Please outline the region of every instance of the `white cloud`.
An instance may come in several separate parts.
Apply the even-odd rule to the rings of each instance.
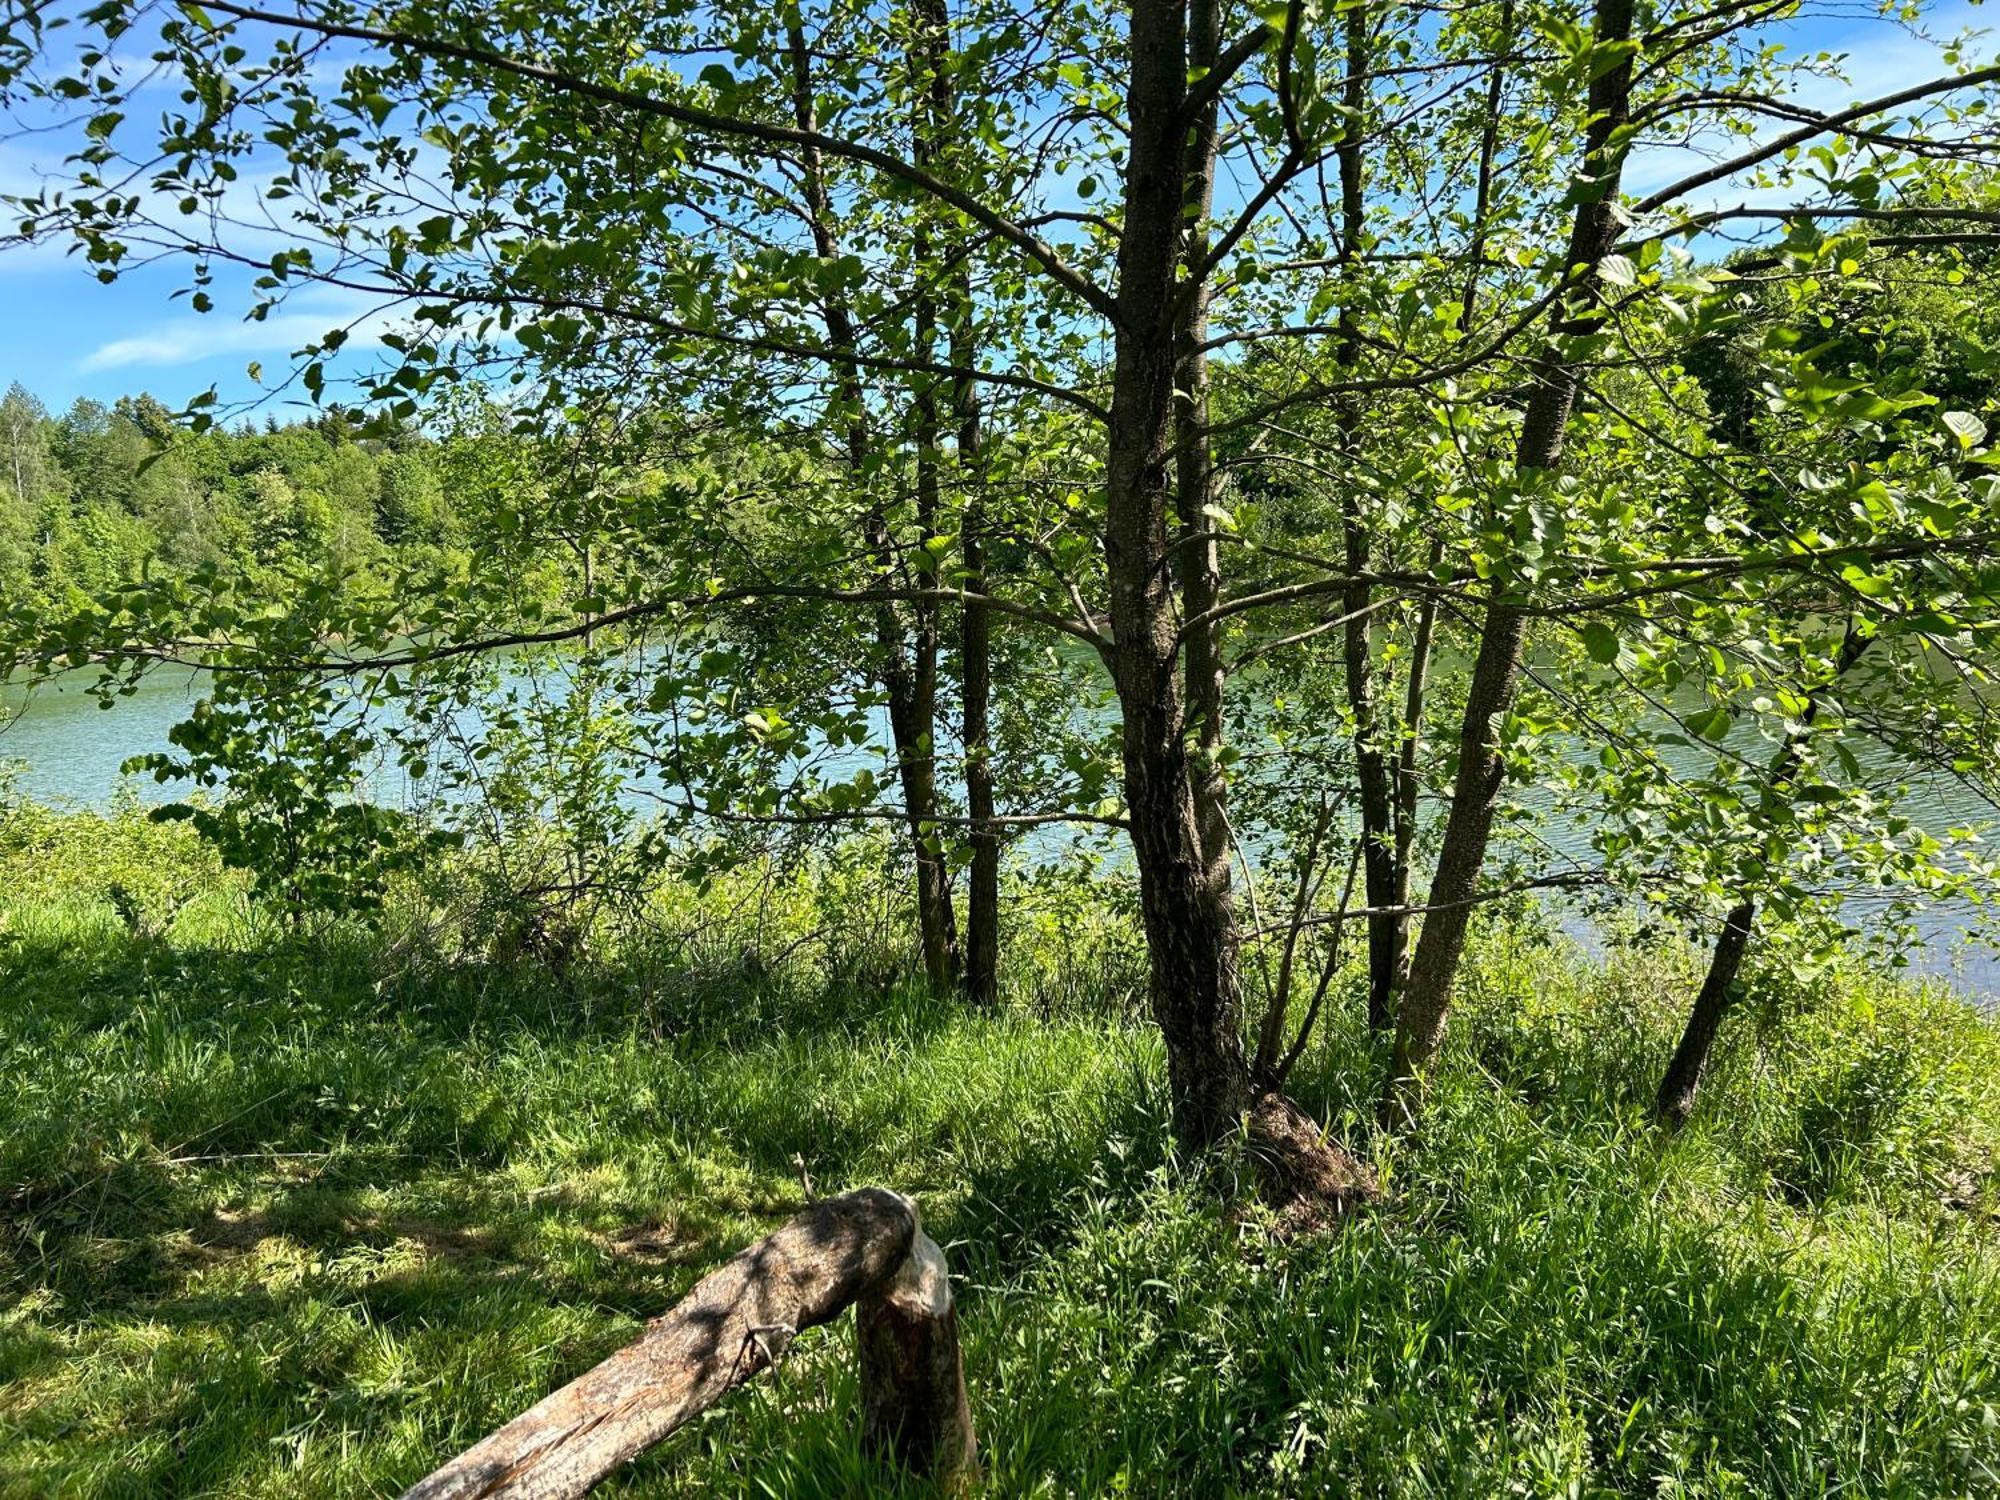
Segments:
[[[337,329],[348,329],[347,349],[378,345],[395,320],[383,306],[364,297],[327,294],[301,298],[299,307],[256,321],[225,322],[213,316],[194,313],[191,309],[139,332],[104,343],[85,356],[76,366],[83,372],[133,367],[161,368],[189,364],[222,354],[289,354]]]

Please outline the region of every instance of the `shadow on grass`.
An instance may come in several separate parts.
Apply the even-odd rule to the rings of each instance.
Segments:
[[[367,944],[248,951],[104,940],[0,946],[0,1039],[11,1083],[0,1117],[0,1494],[389,1493],[626,1341],[716,1263],[802,1206],[801,1160],[822,1192],[875,1182],[915,1193],[952,1260],[995,1493],[1388,1493],[1415,1474],[1436,1494],[1705,1492],[1796,1493],[1847,1464],[1862,1490],[1942,1493],[1970,1412],[2000,1394],[1997,1293],[1971,1269],[1945,1293],[1897,1261],[1908,1283],[1870,1273],[1878,1240],[1816,1221],[1814,1256],[1718,1224],[1666,1175],[1679,1156],[1710,1150],[1698,1131],[1668,1153],[1603,1105],[1612,1054],[1562,1012],[1537,1028],[1471,1017],[1471,1065],[1446,1074],[1426,1138],[1399,1155],[1398,1202],[1342,1235],[1294,1246],[1255,1245],[1172,1161],[1153,1041],[1108,1024],[984,1015],[894,984],[850,993],[808,974],[673,970],[660,960],[574,969],[559,985],[533,969],[484,964],[391,976]],[[892,1492],[855,1445],[847,1335],[808,1338],[775,1376],[634,1469],[632,1493],[821,1496]],[[1345,1009],[1296,1076],[1298,1097],[1337,1128],[1367,1117],[1379,1046]],[[1888,1076],[1829,1056],[1809,1091],[1759,1126],[1781,1144],[1818,1123],[1814,1101],[1879,1133],[1910,1091],[1879,1086],[1857,1105],[1851,1079]],[[1697,1187],[1722,1202],[1734,1159],[1712,1151]]]

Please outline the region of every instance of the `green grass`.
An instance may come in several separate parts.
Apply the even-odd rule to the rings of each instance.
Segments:
[[[1770,994],[1736,1020],[1695,1126],[1664,1144],[1643,1113],[1691,975],[1684,960],[1620,954],[1601,967],[1502,928],[1486,933],[1422,1137],[1391,1145],[1365,1126],[1377,1062],[1348,1001],[1297,1080],[1299,1097],[1386,1171],[1391,1202],[1341,1233],[1280,1244],[1169,1151],[1156,1043],[1121,1003],[1090,1005],[1075,978],[985,1018],[897,983],[886,955],[820,941],[773,968],[744,952],[740,932],[631,942],[558,978],[524,964],[426,958],[351,933],[295,942],[244,916],[227,891],[188,908],[165,939],[135,938],[105,901],[15,869],[0,921],[0,1496],[387,1495],[620,1344],[717,1261],[800,1206],[799,1161],[823,1191],[876,1182],[916,1194],[956,1274],[973,1402],[994,1495],[1952,1495],[2000,1491],[2000,1249],[1993,1164],[2000,1137],[2000,1035],[1952,996],[1862,980]],[[839,1326],[805,1337],[778,1370],[634,1466],[612,1493],[802,1497],[895,1493],[896,1481],[856,1452],[850,1335]]]

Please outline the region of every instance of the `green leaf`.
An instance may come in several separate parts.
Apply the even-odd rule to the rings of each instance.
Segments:
[[[1940,420],[1946,429],[1957,441],[1962,451],[1969,450],[1981,444],[1985,439],[1987,432],[1986,424],[1976,415],[1962,411],[1947,411],[1941,415]]]
[[[1620,646],[1617,634],[1609,625],[1601,621],[1589,621],[1580,630],[1586,649],[1592,660],[1605,665],[1615,663],[1619,654]]]
[[[1701,738],[1712,743],[1720,743],[1727,735],[1733,723],[1733,717],[1727,707],[1718,707],[1689,715],[1685,721],[1688,728]]]

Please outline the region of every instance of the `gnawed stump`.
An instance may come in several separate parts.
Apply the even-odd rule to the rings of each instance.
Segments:
[[[897,1193],[871,1187],[817,1203],[713,1272],[633,1342],[407,1490],[407,1500],[572,1500],[775,1361],[800,1331],[832,1320],[851,1303],[860,1303],[861,1376],[866,1424],[880,1424],[885,1448],[918,1472],[934,1474],[949,1487],[964,1488],[976,1474],[973,1436],[960,1367],[955,1318],[942,1253],[923,1232],[915,1204]],[[907,1358],[884,1358],[888,1347],[908,1351]]]
[[[936,1472],[949,1490],[968,1490],[978,1478],[977,1450],[964,1383],[954,1304],[942,1251],[919,1231],[909,1256],[893,1277],[863,1295],[856,1306],[856,1333],[862,1403],[863,1446],[918,1472]]]

